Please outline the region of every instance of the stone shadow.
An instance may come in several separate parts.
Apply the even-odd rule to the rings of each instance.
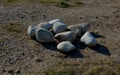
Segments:
[[[75,50],[68,52],[63,52],[59,51],[65,55],[65,58],[69,57],[72,58],[82,58],[85,56],[79,52],[81,51],[79,50],[83,50],[87,47],[89,46],[87,46],[85,45],[78,40],[80,39],[78,39],[74,41],[73,44],[74,46],[75,44]],[[89,47],[91,49],[97,52],[97,53],[101,53],[101,54],[110,56],[111,54],[107,47],[103,46],[105,45],[98,44],[94,47]],[[50,50],[53,51],[58,51],[57,47],[58,43],[56,42],[52,42],[50,43],[41,43],[45,48]],[[95,34],[95,36],[96,36],[96,35]]]
[[[83,50],[87,47],[85,45],[81,43],[79,38],[75,38],[77,39],[72,43],[75,47],[75,50],[68,52],[60,52],[64,54],[65,54],[65,58],[70,58],[68,57],[73,58],[83,58],[84,56],[85,55],[81,54],[80,50]]]
[[[102,53],[101,54],[110,56],[111,54],[108,48],[103,45],[99,44],[98,44],[94,47],[88,47],[90,48],[98,53]]]
[[[82,55],[78,49],[75,49],[75,50],[68,52],[60,52],[62,53],[66,56],[63,58],[83,58],[84,57],[83,54]]]
[[[101,35],[94,33],[91,32],[92,36],[95,38],[106,38],[102,35]]]
[[[80,53],[80,50],[84,50],[85,49],[85,45],[77,41],[73,42],[73,43],[75,46],[75,50],[68,52],[64,52],[60,51],[61,53],[65,55],[64,59],[65,58],[69,57],[72,58],[83,58],[84,57],[83,54]],[[57,42],[53,42],[51,43],[41,43],[43,47],[44,46],[47,50],[48,49],[52,51],[58,51],[57,47],[58,43]]]
[[[59,43],[55,42],[50,42],[52,43],[41,43],[45,48],[50,50],[53,51],[57,51],[57,44]]]

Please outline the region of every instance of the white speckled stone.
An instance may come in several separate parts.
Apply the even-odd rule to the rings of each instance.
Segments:
[[[64,41],[62,42],[57,45],[57,49],[64,52],[68,52],[74,50],[75,48],[75,47],[71,42],[67,41]]]
[[[96,46],[97,42],[95,38],[94,38],[90,32],[86,32],[81,38],[82,39],[80,39],[83,44],[84,42],[84,44],[89,46],[92,47]]]

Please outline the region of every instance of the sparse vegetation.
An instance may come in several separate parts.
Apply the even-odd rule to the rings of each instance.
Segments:
[[[70,6],[67,2],[61,2],[61,7],[66,8]]]
[[[80,2],[77,1],[71,2],[68,0],[1,0],[0,3],[1,4],[2,3],[6,5],[10,5],[16,3],[29,2],[34,2],[48,4],[52,4],[50,3],[54,4],[59,7],[66,8],[76,6],[83,4],[83,3],[79,1]]]
[[[83,74],[84,75],[117,75],[115,72],[108,67],[101,66],[98,66],[94,67]]]
[[[6,39],[0,38],[0,43],[4,42]]]
[[[75,70],[71,68],[66,68],[62,70],[52,70],[45,72],[45,75],[80,75],[81,74],[77,69]]]
[[[12,23],[8,24],[5,28],[6,29],[10,32],[14,32],[18,33],[22,32],[21,28],[19,23]]]
[[[76,2],[77,5],[82,5],[83,3],[79,1],[80,2]]]
[[[60,0],[38,0],[39,2],[44,3],[58,3],[62,1]]]
[[[65,55],[64,54],[60,54],[55,57],[64,58],[65,58]]]
[[[3,3],[9,3],[22,2],[33,2],[36,1],[34,2],[46,3],[54,3],[61,2],[61,0],[1,0],[0,2]]]

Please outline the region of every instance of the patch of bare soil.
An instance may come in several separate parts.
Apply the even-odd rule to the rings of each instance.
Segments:
[[[96,66],[107,66],[118,75],[120,75],[120,59],[119,61],[120,55],[120,4],[120,0],[81,0],[82,4],[83,5],[72,7],[64,8],[58,7],[53,4],[48,4],[30,3],[16,4],[9,6],[4,6],[0,5],[0,74],[12,75],[16,73],[20,73],[23,75],[35,75],[46,74],[50,75],[48,72],[49,71],[53,72],[53,74],[51,72],[51,75],[57,73],[52,70],[62,72],[66,74],[66,72],[74,73],[74,71],[76,75],[85,73],[88,70]],[[98,44],[95,48],[89,48],[77,41],[74,42],[76,47],[75,51],[67,53],[62,53],[58,51],[56,51],[56,43],[45,44],[39,43],[36,41],[30,38],[27,34],[27,29],[29,25],[36,25],[41,22],[46,22],[56,18],[61,18],[68,26],[71,25],[79,23],[87,22],[91,23],[91,26],[90,31],[93,32],[98,32],[99,36],[95,34],[93,35],[97,38]]]

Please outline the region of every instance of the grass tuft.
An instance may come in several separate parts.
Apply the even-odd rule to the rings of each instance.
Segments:
[[[56,4],[56,6],[63,8],[67,8],[71,6],[71,5],[66,2],[68,1],[62,1]]]
[[[97,66],[95,67],[94,67],[83,74],[84,75],[118,75],[108,67]]]
[[[76,2],[77,5],[82,5],[84,3],[80,2]]]
[[[61,7],[65,8],[69,7],[69,4],[66,2],[61,2]]]
[[[22,32],[21,28],[19,23],[11,23],[5,27],[9,32],[14,32],[18,33]]]

